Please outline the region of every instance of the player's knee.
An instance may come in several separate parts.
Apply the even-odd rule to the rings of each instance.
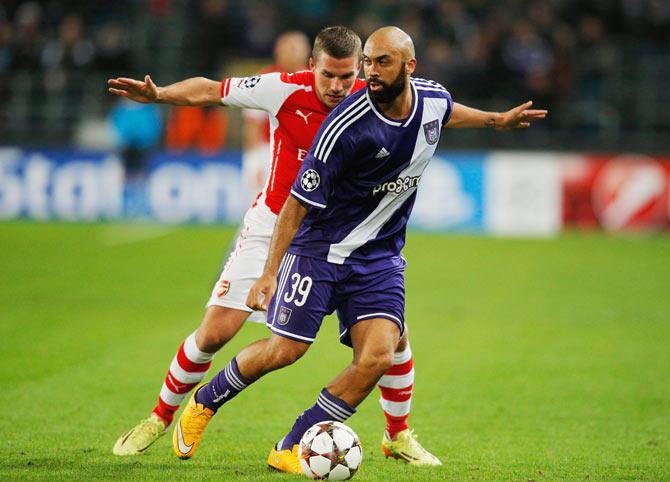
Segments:
[[[201,351],[209,353],[214,353],[221,349],[229,339],[229,338],[219,333],[200,327],[196,333],[196,344]]]
[[[196,332],[196,343],[199,349],[205,352],[212,353],[216,352],[222,348],[228,341],[234,337],[244,321],[245,315],[236,313],[238,311],[219,307],[210,307],[206,313],[202,323]]]
[[[381,377],[393,364],[393,352],[389,350],[383,350],[362,354],[354,363],[358,369],[374,377]]]
[[[270,356],[272,368],[275,369],[290,365],[302,357],[309,347],[309,345],[278,336],[274,336],[270,345]]]
[[[219,351],[230,339],[230,337],[224,335],[224,334],[205,330],[201,330],[196,335],[196,343],[199,349],[204,352],[211,353]]]

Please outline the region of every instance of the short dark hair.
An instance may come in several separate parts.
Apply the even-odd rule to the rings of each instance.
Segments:
[[[316,61],[318,54],[322,51],[331,56],[337,59],[344,59],[355,55],[359,61],[362,57],[362,43],[360,37],[352,30],[343,26],[335,26],[322,29],[315,38],[314,45],[312,51],[312,58]]]

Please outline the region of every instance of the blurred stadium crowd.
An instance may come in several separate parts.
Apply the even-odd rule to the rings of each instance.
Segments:
[[[252,59],[269,63],[275,38],[286,29],[300,29],[312,37],[323,26],[343,23],[356,29],[363,38],[380,25],[395,24],[407,31],[415,41],[419,63],[417,75],[432,78],[444,83],[458,101],[490,110],[528,99],[552,112],[549,121],[523,134],[523,146],[515,136],[493,136],[489,131],[472,131],[455,139],[443,136],[452,148],[546,148],[568,150],[636,150],[667,153],[670,147],[670,91],[670,0],[379,0],[357,1],[313,0],[247,1],[219,0],[51,0],[43,1],[3,0],[0,6],[0,143],[54,145],[75,143],[80,126],[105,119],[116,100],[106,94],[105,79],[119,75],[140,76],[148,72],[161,85],[197,74],[216,78],[231,71],[241,75],[240,66]]]

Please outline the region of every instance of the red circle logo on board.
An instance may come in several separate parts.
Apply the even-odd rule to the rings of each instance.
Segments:
[[[667,218],[667,184],[665,170],[659,162],[649,157],[641,155],[623,155],[612,159],[605,164],[595,178],[592,193],[594,211],[600,223],[606,230],[614,232],[625,231],[652,231],[660,229],[665,225]]]

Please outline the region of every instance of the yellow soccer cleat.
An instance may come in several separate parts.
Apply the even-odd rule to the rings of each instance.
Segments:
[[[437,466],[442,465],[441,461],[429,452],[418,442],[417,437],[410,428],[396,434],[395,440],[391,440],[385,431],[381,445],[382,450],[385,456],[404,461],[410,465],[423,466]]]
[[[304,474],[298,458],[298,446],[297,444],[293,446],[292,450],[284,449],[286,450],[278,450],[276,446],[272,448],[267,461],[269,467],[278,471],[282,472],[298,474]]]
[[[187,459],[192,457],[198,448],[204,431],[207,425],[215,413],[214,411],[195,401],[195,395],[200,387],[197,388],[191,396],[180,417],[177,421],[173,433],[173,450],[176,456],[182,459]]]
[[[144,453],[149,446],[150,446],[166,433],[167,425],[163,419],[152,413],[148,418],[143,420],[130,430],[121,435],[113,447],[113,454],[119,456],[125,456],[140,455]]]

